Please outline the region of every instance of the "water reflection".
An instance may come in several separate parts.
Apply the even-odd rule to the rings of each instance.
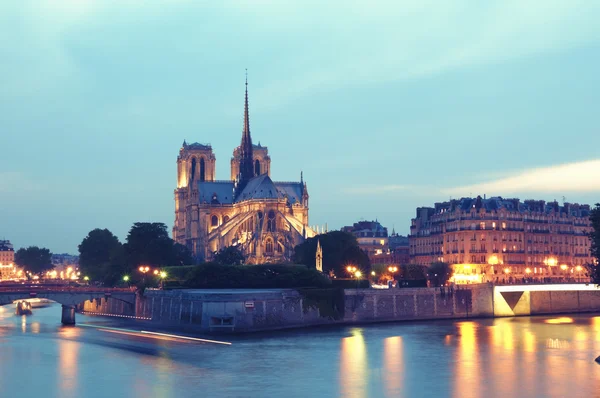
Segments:
[[[59,340],[58,344],[59,352],[58,380],[60,395],[62,397],[76,397],[77,385],[78,377],[77,379],[78,363],[78,356],[80,343],[68,340]]]
[[[356,328],[351,330],[352,336],[341,339],[340,363],[340,389],[342,396],[356,398],[367,397],[368,364],[367,363],[367,351],[362,329]]]
[[[400,394],[402,386],[404,382],[404,364],[402,356],[403,346],[402,338],[399,336],[392,336],[394,337],[389,337],[384,340],[384,359],[383,378],[386,396],[397,396]]]
[[[480,397],[479,357],[476,353],[477,347],[476,323],[470,322],[461,322],[457,323],[459,336],[456,364],[456,369],[454,387],[454,397]]]

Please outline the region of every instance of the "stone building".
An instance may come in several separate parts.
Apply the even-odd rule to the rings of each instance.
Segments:
[[[286,262],[290,260],[295,246],[316,234],[308,225],[309,194],[301,173],[299,182],[275,182],[271,180],[271,163],[267,146],[253,145],[250,131],[248,101],[248,86],[246,82],[242,137],[240,146],[234,149],[231,161],[231,179],[223,181],[215,180],[216,158],[210,145],[196,143],[188,144],[184,141],[177,159],[177,187],[175,191],[175,222],[173,230],[173,240],[185,245],[201,260],[210,260],[218,250],[228,246],[239,246],[246,257],[246,263]]]
[[[14,248],[10,241],[6,240],[0,240],[0,280],[7,280],[11,279],[15,277],[16,269],[14,265]]]
[[[409,241],[411,261],[418,264],[427,265],[437,261],[453,264],[456,282],[508,281],[523,278],[541,279],[556,278],[583,279],[585,271],[583,266],[593,261],[590,250],[590,241],[587,235],[592,229],[589,218],[590,206],[566,203],[561,207],[557,201],[547,203],[541,200],[504,199],[500,197],[484,198],[461,198],[437,204],[433,207],[417,208],[416,216],[412,221]]]
[[[352,233],[356,237],[359,246],[368,256],[371,264],[392,264],[392,257],[389,249],[388,234],[387,228],[382,226],[377,220],[374,221],[360,221],[350,226],[346,226],[341,229],[344,232]]]

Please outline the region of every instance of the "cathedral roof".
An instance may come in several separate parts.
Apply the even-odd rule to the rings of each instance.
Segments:
[[[247,184],[237,198],[237,201],[240,201],[254,199],[277,199],[282,197],[282,194],[280,193],[268,174],[263,174],[249,180]]]
[[[210,144],[203,144],[195,142],[190,144],[187,144],[184,140],[184,148],[191,149],[207,150],[211,150],[212,148]]]
[[[220,181],[206,182],[198,182],[199,199],[200,203],[231,204],[234,202],[233,194],[234,186],[234,181]]]
[[[267,173],[250,179],[236,200],[233,195],[234,187],[234,181],[228,181],[198,182],[199,199],[201,203],[230,204],[247,200],[266,199],[287,199],[291,205],[302,202],[303,184],[299,182],[273,182]]]

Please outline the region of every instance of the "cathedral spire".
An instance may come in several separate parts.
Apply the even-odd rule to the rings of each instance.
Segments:
[[[239,192],[241,192],[245,186],[248,180],[254,177],[253,156],[253,146],[250,132],[249,119],[248,90],[247,71],[246,72],[244,113],[244,120],[241,144],[240,147],[240,164],[238,181],[239,179]]]

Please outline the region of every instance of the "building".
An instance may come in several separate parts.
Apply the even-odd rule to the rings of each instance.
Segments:
[[[410,237],[396,234],[394,229],[388,239],[390,252],[392,257],[392,263],[397,264],[410,264],[409,238]]]
[[[485,198],[477,197],[438,203],[433,207],[418,208],[412,223],[409,242],[411,262],[428,265],[439,260],[453,264],[456,282],[512,281],[521,278],[546,279],[582,279],[585,265],[592,262],[588,233],[592,230],[589,218],[590,206],[566,203],[561,207],[556,201],[547,203],[541,200],[504,199],[500,197]]]
[[[175,221],[172,238],[179,243],[186,245],[199,260],[210,260],[218,250],[228,246],[239,246],[245,255],[247,263],[285,262],[292,258],[294,247],[315,234],[308,224],[309,197],[306,184],[300,172],[300,182],[275,182],[271,180],[271,163],[267,146],[253,145],[249,122],[248,84],[246,80],[246,85],[241,145],[234,149],[231,161],[231,179],[223,181],[215,180],[216,158],[210,145],[196,143],[188,144],[184,141],[177,159],[177,187],[175,191]]]
[[[16,270],[14,263],[14,248],[10,241],[6,240],[0,240],[0,280],[9,280],[15,278]]]
[[[386,227],[384,227],[376,220],[374,221],[361,221],[350,226],[346,226],[342,228],[342,232],[347,232],[353,234],[357,239],[360,248],[367,253],[371,264],[392,264],[392,257],[389,248],[388,232]]]

